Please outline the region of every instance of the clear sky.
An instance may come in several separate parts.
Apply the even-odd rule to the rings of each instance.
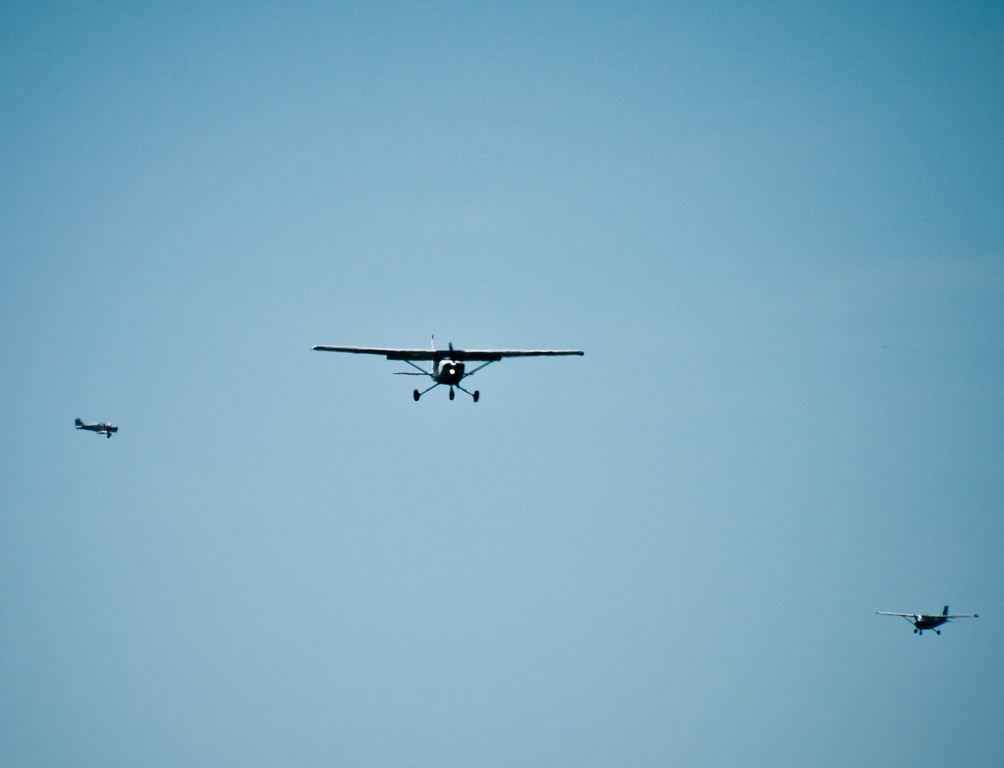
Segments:
[[[1004,11],[998,2],[512,3],[88,3],[4,2],[0,13],[0,395],[0,764],[12,766],[926,766],[1004,764],[1004,565]],[[481,403],[436,390],[416,405],[397,363],[309,351],[314,343],[425,347],[431,334],[458,346],[584,348],[586,357],[505,361],[477,375]],[[907,623],[874,611],[939,612],[943,605],[982,616],[918,638]],[[76,417],[120,424],[113,440],[73,430]]]

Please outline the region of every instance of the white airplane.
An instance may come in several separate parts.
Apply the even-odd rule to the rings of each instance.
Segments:
[[[75,426],[77,430],[81,430],[91,431],[99,434],[103,434],[108,438],[118,431],[118,427],[113,425],[109,422],[100,423],[86,424],[80,419],[76,417],[75,422]]]
[[[978,618],[978,614],[954,615],[949,615],[949,606],[945,605],[941,615],[930,615],[899,613],[876,611],[878,615],[896,616],[905,618],[913,624],[915,634],[922,635],[924,630],[928,629],[933,630],[935,634],[940,635],[941,631],[935,628],[946,623],[951,619],[968,618]]]
[[[400,375],[428,376],[435,382],[423,391],[413,390],[413,399],[417,402],[425,393],[441,385],[449,385],[449,399],[454,400],[455,388],[471,396],[474,402],[478,402],[480,395],[478,390],[470,391],[461,386],[461,382],[490,364],[509,357],[584,355],[582,350],[455,350],[451,342],[447,350],[436,350],[434,337],[431,349],[401,349],[343,346],[315,345],[312,350],[362,354],[383,355],[389,360],[402,361],[415,368],[417,372],[396,372]],[[413,361],[432,361],[431,370],[425,370]],[[466,369],[466,362],[477,362],[482,363],[469,371]]]

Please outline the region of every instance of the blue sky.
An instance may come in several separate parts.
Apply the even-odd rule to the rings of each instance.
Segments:
[[[1001,638],[1004,432],[1003,14],[996,4],[467,3],[115,4],[7,3],[0,13],[0,329],[5,427],[0,445],[0,763],[12,765],[760,765],[992,765],[1004,760]],[[424,347],[430,334],[461,347],[582,347],[585,358],[505,361],[478,374],[479,404],[433,392],[416,405],[393,362],[310,352],[314,343]],[[874,610],[938,612],[944,604],[982,617],[921,638]],[[120,424],[113,440],[73,431],[75,416]]]

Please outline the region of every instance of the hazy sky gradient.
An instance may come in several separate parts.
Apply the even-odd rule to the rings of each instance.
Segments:
[[[6,406],[0,465],[0,764],[16,766],[453,766],[992,765],[1002,763],[1004,459],[1004,11],[997,3],[234,3],[11,3],[0,9],[0,391]],[[313,343],[423,347],[432,333],[443,346],[584,348],[586,357],[505,361],[478,374],[479,404],[435,390],[416,405],[394,362],[310,352]],[[982,616],[922,637],[874,610],[937,612],[943,605]],[[75,416],[120,424],[112,440],[72,430]]]

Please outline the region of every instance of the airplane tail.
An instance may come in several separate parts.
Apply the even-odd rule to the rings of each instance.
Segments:
[[[76,418],[74,423],[75,423],[75,428],[80,429],[83,425],[82,419]]]
[[[947,616],[949,613],[949,606],[945,605],[943,611],[943,616]]]

